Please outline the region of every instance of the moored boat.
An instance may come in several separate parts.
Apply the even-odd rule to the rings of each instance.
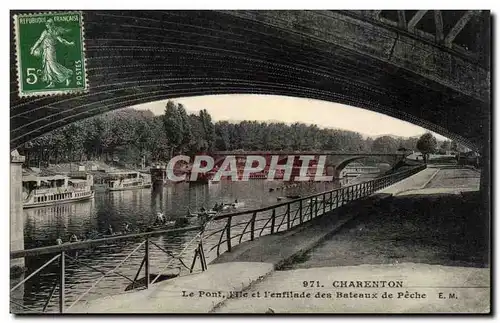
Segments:
[[[151,180],[151,176],[147,174],[142,173],[135,171],[122,171],[120,172],[114,172],[108,173],[106,178],[107,188],[110,191],[117,191],[134,189],[147,188],[152,186]]]
[[[92,175],[86,174],[80,174],[73,176],[62,175],[60,174],[45,176],[30,174],[23,177],[23,208],[41,207],[92,199],[94,196]]]
[[[243,202],[233,202],[235,203],[231,203],[231,206],[236,209],[239,208],[244,207],[245,205],[245,203]]]
[[[245,203],[243,202],[236,202],[236,201],[232,203],[223,203],[219,208],[220,211],[229,211],[237,209],[245,206]]]
[[[201,210],[197,212],[192,212],[188,207],[188,213],[187,217],[200,217],[207,216],[212,217],[218,214],[220,212],[214,209],[206,210]]]

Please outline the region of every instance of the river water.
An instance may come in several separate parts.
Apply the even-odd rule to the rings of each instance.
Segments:
[[[193,211],[203,207],[210,208],[216,203],[224,202],[229,203],[236,199],[245,205],[237,211],[262,207],[280,203],[277,198],[286,194],[299,194],[303,196],[340,187],[344,183],[334,182],[300,183],[298,187],[289,188],[285,191],[275,189],[284,186],[282,182],[271,182],[264,180],[253,180],[245,182],[223,182],[211,185],[197,185],[182,183],[156,188],[96,193],[94,200],[24,210],[25,222],[25,249],[53,245],[58,237],[67,242],[72,233],[81,236],[93,231],[104,234],[110,224],[115,230],[120,230],[125,222],[130,222],[132,229],[142,229],[153,222],[156,212],[164,212],[168,218],[173,220],[186,214],[188,207]],[[66,306],[71,305],[76,299],[87,300],[123,292],[130,281],[117,275],[110,275],[101,280],[90,292],[84,294],[102,276],[100,272],[90,269],[90,266],[103,272],[111,270],[126,258],[128,254],[138,246],[140,241],[112,243],[68,255],[79,262],[66,260],[66,283],[65,292]],[[58,286],[54,287],[59,278],[57,260],[10,295],[14,301],[27,307],[40,311],[54,288],[54,296],[47,306],[47,312],[58,310]],[[188,267],[193,257],[196,243],[188,244],[198,232],[192,231],[154,238],[154,243],[164,249],[177,254],[187,246],[185,259]],[[144,247],[140,247],[137,252],[128,258],[115,272],[133,279],[144,256]],[[154,273],[161,272],[169,257],[156,247],[150,247],[150,272]],[[41,266],[54,255],[26,258],[27,275]],[[197,218],[191,218],[191,225],[199,224]],[[13,306],[15,312],[27,310]],[[17,280],[11,280],[11,285],[15,284]]]

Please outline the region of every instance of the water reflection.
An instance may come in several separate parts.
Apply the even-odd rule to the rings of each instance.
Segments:
[[[120,231],[125,222],[129,222],[132,228],[143,228],[152,223],[157,212],[164,212],[170,220],[186,215],[188,208],[195,210],[201,207],[211,208],[215,203],[239,201],[245,204],[239,211],[267,206],[278,203],[278,197],[283,197],[288,194],[298,194],[303,196],[340,187],[340,182],[305,183],[282,190],[284,183],[257,180],[245,182],[223,182],[211,185],[200,185],[184,183],[150,189],[143,189],[96,193],[94,200],[48,207],[28,209],[24,210],[25,222],[25,249],[53,245],[58,237],[67,242],[71,234],[84,235],[92,231],[105,233],[109,225]],[[136,242],[110,244],[79,252],[78,259],[91,266],[107,271],[115,266],[130,252],[136,247]],[[41,274],[36,276],[24,286],[24,305],[41,308],[57,280],[57,267],[55,263]],[[67,297],[74,300],[102,275],[75,263],[67,264]],[[129,282],[123,278],[111,276],[100,282],[98,288],[87,296],[91,298],[123,292]],[[181,251],[186,243],[194,237],[195,231],[173,235],[158,237],[155,243],[167,250],[177,253]],[[128,260],[120,269],[120,273],[134,277],[144,254],[140,252]],[[165,254],[152,246],[151,271],[160,270],[165,264]],[[26,259],[26,265],[31,273],[52,256]],[[54,300],[48,308],[57,308],[57,300]]]

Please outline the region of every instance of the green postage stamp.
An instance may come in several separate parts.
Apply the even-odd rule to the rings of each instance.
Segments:
[[[19,97],[77,93],[85,92],[88,86],[86,77],[83,21],[81,12],[49,12],[45,13],[39,13],[19,14],[14,16]]]

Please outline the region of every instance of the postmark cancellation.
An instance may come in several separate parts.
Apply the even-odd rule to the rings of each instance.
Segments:
[[[83,18],[81,12],[75,11],[68,12],[51,12],[18,14],[14,16],[15,39],[16,45],[16,58],[18,86],[18,93],[21,97],[79,93],[86,92],[88,88],[88,81],[86,77]]]

